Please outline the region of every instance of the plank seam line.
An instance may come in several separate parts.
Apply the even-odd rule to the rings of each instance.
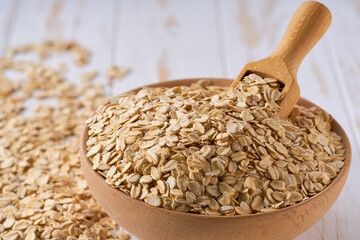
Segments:
[[[114,7],[113,10],[113,17],[111,43],[111,50],[110,61],[112,65],[116,65],[115,64],[117,57],[117,52],[118,44],[117,42],[119,38],[119,27],[121,26],[120,23],[122,16],[122,1],[113,0]],[[110,85],[107,92],[109,96],[111,96],[115,93],[113,93],[113,89]],[[119,13],[121,15],[118,17]]]
[[[336,52],[335,51],[334,46],[331,39],[331,33],[329,32],[327,37],[326,38],[327,43],[329,46],[330,52],[329,54],[329,51],[325,51],[328,56],[328,59],[330,59],[330,66],[335,66],[330,68],[333,73],[335,77],[336,75],[338,79],[339,80],[335,80],[335,82],[337,86],[337,91],[341,99],[342,99],[341,102],[343,106],[344,110],[347,115],[347,118],[346,118],[351,130],[354,134],[353,134],[357,152],[360,153],[359,151],[360,147],[360,142],[358,138],[357,132],[357,128],[355,122],[355,116],[354,112],[351,108],[352,104],[351,105],[351,101],[346,93],[345,79],[343,77],[342,71],[339,64]]]
[[[229,76],[228,65],[229,67],[228,54],[228,48],[225,43],[227,41],[223,38],[226,38],[223,21],[222,9],[218,0],[213,0],[213,4],[215,19],[215,23],[217,38],[221,61],[221,66],[223,77],[224,77],[228,78]]]
[[[4,45],[1,50],[0,53],[1,56],[4,56],[7,45],[8,47],[9,38],[11,37],[9,37],[12,31],[14,22],[13,20],[16,19],[19,2],[19,0],[15,0],[12,5],[10,9],[10,13],[8,18],[7,21],[6,27],[4,33]]]
[[[76,32],[77,28],[76,24],[77,18],[75,15],[75,12],[77,12],[81,11],[81,6],[82,2],[78,1],[77,2],[76,11],[72,11],[72,18],[73,18],[71,22],[70,29],[70,39],[75,41],[76,37]]]
[[[119,29],[118,29],[120,25],[119,22],[121,20],[122,12],[121,13],[122,8],[121,3],[122,5],[122,1],[116,1],[116,0],[112,2],[114,2],[113,17],[112,36],[111,51],[112,49],[111,56],[111,63],[114,64],[117,56],[116,50],[118,45],[117,42],[119,37],[118,35]],[[119,14],[116,13],[120,13],[120,16],[119,18],[118,16]]]

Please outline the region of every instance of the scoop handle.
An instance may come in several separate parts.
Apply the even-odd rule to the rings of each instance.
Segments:
[[[309,1],[301,4],[296,11],[291,20],[283,38],[277,49],[273,52],[271,56],[277,56],[283,58],[292,72],[295,77],[298,69],[298,68],[303,59],[307,54],[320,39],[329,27],[332,17],[328,8],[319,2],[313,1]]]

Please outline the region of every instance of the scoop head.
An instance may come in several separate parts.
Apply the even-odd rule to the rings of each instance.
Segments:
[[[247,63],[233,82],[230,88],[235,88],[242,79],[249,74],[254,73],[262,77],[270,77],[276,79],[281,82],[284,86],[281,92],[284,93],[284,97],[280,103],[281,111],[276,114],[281,118],[287,118],[296,103],[300,97],[300,89],[296,80],[296,72],[290,68],[282,58],[277,56],[270,56],[270,57],[254,62]]]
[[[275,51],[271,55],[270,57],[254,62],[248,63],[243,69],[235,80],[231,87],[235,87],[242,78],[248,74],[255,73],[263,77],[271,77],[276,79],[284,84],[284,87],[282,91],[284,93],[284,97],[280,104],[281,110],[277,115],[281,118],[286,118],[290,113],[293,107],[300,97],[300,92],[296,77],[297,71],[300,64],[306,55],[321,38],[329,27],[332,17],[328,8],[319,2],[313,1],[308,1],[303,3],[299,6],[290,22],[282,40]]]

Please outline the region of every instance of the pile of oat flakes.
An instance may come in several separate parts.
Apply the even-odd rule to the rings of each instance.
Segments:
[[[79,87],[65,81],[62,73],[39,62],[17,61],[13,55],[30,51],[35,52],[42,58],[54,53],[70,52],[78,66],[88,63],[90,55],[88,51],[73,42],[45,41],[40,44],[32,44],[12,49],[6,58],[0,59],[0,239],[8,240],[13,239],[24,239],[28,240],[41,239],[115,239],[112,234],[112,230],[118,229],[116,223],[105,214],[99,207],[88,188],[82,173],[79,160],[79,136],[85,120],[95,111],[94,107],[104,102],[103,86],[94,86],[90,81],[96,74],[84,74],[83,79],[83,85]],[[57,102],[56,106],[45,105],[39,105],[34,108],[33,115],[26,117],[21,114],[25,108],[25,102],[31,98],[41,99],[54,98]],[[9,79],[6,75],[6,71],[16,71],[24,74],[24,79]],[[127,234],[119,232],[116,239],[130,239]]]
[[[236,89],[231,89],[228,93],[227,88],[212,86],[205,80],[191,85],[168,88],[145,88],[136,93],[123,94],[98,108],[97,112],[87,122],[89,128],[88,151],[87,155],[93,164],[93,168],[103,176],[108,184],[135,198],[152,205],[177,211],[196,213],[207,215],[240,215],[271,211],[298,203],[322,191],[337,175],[343,165],[345,151],[340,136],[331,131],[331,116],[320,109],[296,106],[287,120],[281,120],[275,115],[280,109],[278,103],[283,97],[280,84],[274,79],[260,77],[252,73],[243,79]]]

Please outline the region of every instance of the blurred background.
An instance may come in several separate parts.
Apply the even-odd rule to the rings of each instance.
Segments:
[[[106,88],[109,95],[115,95],[146,84],[173,79],[201,77],[218,77],[235,78],[245,63],[266,57],[277,47],[295,10],[303,1],[270,0],[272,1],[246,0],[186,0],[182,1],[170,0],[127,0],[0,0],[0,53],[3,57],[7,46],[17,46],[29,43],[38,43],[45,39],[74,40],[92,52],[91,61],[81,70],[105,72],[112,65],[131,69],[131,73]],[[360,193],[358,185],[360,177],[357,173],[360,169],[359,159],[360,139],[360,93],[360,1],[355,0],[321,1],[332,11],[333,19],[329,30],[304,60],[298,71],[298,80],[302,96],[317,104],[333,115],[345,129],[351,140],[353,149],[353,163],[347,183],[337,202],[321,221],[297,239],[360,239],[360,230],[357,226],[360,222]],[[69,71],[68,81],[77,83],[81,77],[75,72]],[[61,56],[61,60],[71,69],[71,58]],[[107,78],[102,76],[96,78],[96,82],[107,84]],[[49,64],[54,64],[59,59],[50,59]],[[23,56],[30,59],[36,56]]]

